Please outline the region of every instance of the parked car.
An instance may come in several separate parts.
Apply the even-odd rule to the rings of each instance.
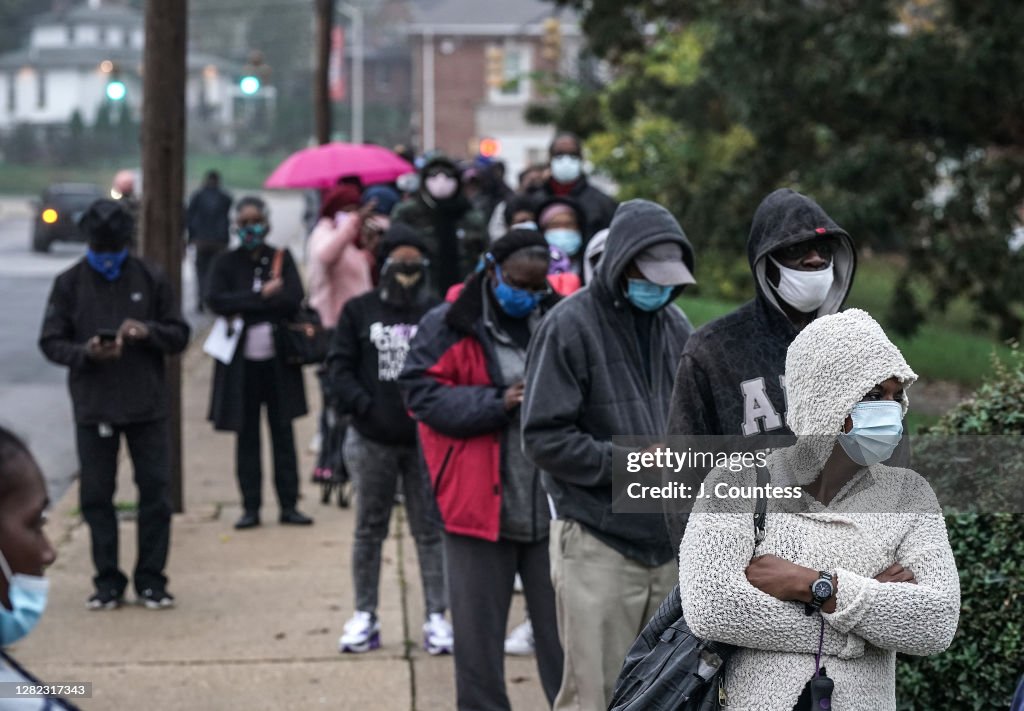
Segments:
[[[45,190],[37,204],[37,211],[32,234],[32,249],[36,252],[48,252],[53,242],[84,242],[85,238],[80,232],[77,224],[80,217],[95,200],[106,197],[108,192],[98,185],[74,183],[58,183],[50,186]]]

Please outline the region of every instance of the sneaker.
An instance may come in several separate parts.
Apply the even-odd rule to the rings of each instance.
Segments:
[[[98,591],[87,600],[87,609],[94,611],[105,610],[113,610],[119,608],[123,603],[123,594],[112,590]]]
[[[380,648],[381,644],[380,631],[380,625],[376,616],[372,613],[361,611],[356,611],[352,618],[346,623],[338,643],[339,653],[363,653]]]
[[[174,607],[175,601],[174,597],[165,590],[159,589],[148,588],[138,593],[137,599],[137,603],[149,609],[154,610],[166,609]]]
[[[314,484],[323,484],[331,481],[333,477],[333,472],[330,468],[322,467],[316,467],[313,472],[312,479]]]
[[[527,656],[532,655],[535,651],[534,637],[531,620],[527,620],[513,629],[505,640],[504,645],[504,650],[506,655],[517,656]]]
[[[423,626],[424,640],[424,649],[431,655],[451,654],[453,650],[453,632],[450,623],[445,619],[443,614],[437,613],[431,613]]]

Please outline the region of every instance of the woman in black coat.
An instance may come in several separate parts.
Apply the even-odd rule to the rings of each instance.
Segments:
[[[269,229],[266,206],[260,198],[246,197],[238,202],[236,221],[241,246],[219,256],[212,266],[207,287],[207,304],[212,312],[230,319],[240,315],[245,324],[230,366],[216,361],[209,416],[216,429],[237,432],[236,469],[245,511],[234,527],[243,529],[259,526],[262,482],[260,430],[260,413],[265,403],[273,445],[274,481],[280,507],[280,523],[308,526],[313,521],[297,511],[298,475],[292,420],[308,413],[301,367],[286,364],[274,344],[277,327],[297,313],[304,296],[300,275],[288,250],[278,250],[265,243]]]

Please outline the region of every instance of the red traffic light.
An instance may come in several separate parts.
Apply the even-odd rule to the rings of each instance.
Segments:
[[[483,138],[479,144],[479,154],[484,157],[491,158],[497,155],[500,151],[500,144],[498,140],[493,138]]]

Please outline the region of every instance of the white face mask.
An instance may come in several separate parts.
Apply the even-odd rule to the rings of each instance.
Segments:
[[[556,156],[550,160],[551,175],[556,181],[563,184],[573,183],[580,177],[582,170],[582,162],[580,158],[576,156],[564,154]]]
[[[443,173],[441,173],[428,177],[425,181],[425,186],[428,192],[434,199],[443,200],[450,198],[455,194],[458,188],[458,183],[455,178]]]
[[[834,263],[830,263],[827,268],[815,271],[803,271],[785,267],[769,255],[770,260],[776,265],[780,273],[779,284],[776,288],[778,295],[787,303],[798,311],[805,313],[814,312],[823,305],[834,282]]]

